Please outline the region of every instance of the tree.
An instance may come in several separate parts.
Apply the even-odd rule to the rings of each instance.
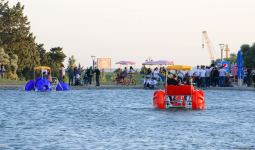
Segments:
[[[76,61],[73,55],[70,57],[69,56],[68,63],[68,68],[71,68],[75,66],[75,63]]]
[[[14,54],[10,56],[10,65],[9,63],[10,68],[8,74],[7,75],[10,79],[14,79],[17,80],[18,78],[18,77],[16,73],[18,68],[18,56],[15,54]]]
[[[231,53],[229,58],[225,58],[226,61],[230,61],[231,64],[235,64],[236,63],[237,55],[238,54],[232,53]]]
[[[13,74],[17,71],[18,76],[22,78],[24,76],[27,80],[31,77],[34,67],[40,65],[47,65],[52,67],[56,70],[56,69],[64,60],[66,56],[65,55],[60,47],[53,48],[48,52],[44,49],[43,44],[36,44],[34,34],[30,30],[30,23],[28,20],[27,16],[24,15],[24,6],[19,2],[14,5],[15,6],[10,7],[7,0],[0,0],[0,44],[5,51],[4,54],[1,49],[1,53],[2,57],[9,57],[8,59],[4,59],[5,63],[8,64],[7,67]],[[11,63],[6,61],[7,60],[11,61]]]
[[[18,60],[18,56],[14,54],[10,55],[10,56],[7,54],[5,52],[3,48],[0,48],[0,65],[1,63],[4,64],[6,70],[7,78],[12,79],[16,79],[14,80],[18,79],[16,72],[17,72],[18,64],[17,66]]]
[[[0,64],[8,65],[9,63],[9,55],[5,53],[4,49],[0,47]]]
[[[255,66],[255,42],[251,47],[247,44],[242,45],[241,48],[243,56],[243,62],[244,66],[251,68]]]
[[[63,48],[59,47],[53,47],[55,48],[51,48],[49,54],[51,61],[52,65],[53,64],[59,65],[64,62],[64,60],[66,57],[66,56],[63,52]]]
[[[32,70],[34,66],[40,65],[40,59],[38,51],[36,50],[35,37],[30,31],[30,24],[27,17],[23,13],[24,9],[24,5],[23,7],[19,1],[16,5],[12,6],[14,7],[9,7],[7,2],[1,1],[0,8],[0,23],[1,21],[0,28],[0,39],[1,43],[7,54],[12,55],[12,54],[16,54],[20,59],[18,59],[18,70],[19,74],[21,74],[23,69],[27,68]]]
[[[66,57],[67,56],[63,53],[63,49],[60,47],[53,47],[55,48],[51,48],[49,54],[50,61],[50,65],[52,69],[53,73],[55,73],[56,76],[58,76],[58,68],[59,68],[62,63],[63,65],[64,60]]]
[[[37,51],[39,52],[40,60],[40,64],[43,66],[50,66],[50,59],[49,54],[44,47],[44,44],[36,44]]]

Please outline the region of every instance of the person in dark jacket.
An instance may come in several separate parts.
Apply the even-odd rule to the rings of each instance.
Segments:
[[[69,87],[71,85],[73,85],[74,75],[74,73],[72,67],[69,67],[68,70],[69,83]]]
[[[87,73],[88,78],[88,82],[91,86],[92,82],[93,72],[93,70],[91,66],[88,70],[87,68],[86,74]]]
[[[247,85],[248,87],[251,86],[251,76],[252,70],[249,68],[247,68]]]
[[[174,73],[172,76],[173,77],[168,78],[167,81],[167,85],[175,85],[175,86],[179,85],[179,80],[178,82],[177,77]],[[174,98],[175,100],[175,96],[173,96],[173,97],[169,95],[170,102],[172,105]]]
[[[215,66],[211,72],[212,76],[212,83],[214,87],[218,85],[219,85],[219,72],[217,68]]]
[[[100,86],[100,81],[99,83],[100,75],[100,71],[96,66],[94,71],[96,76],[96,86]]]
[[[177,81],[177,77],[174,73],[172,76],[173,77],[168,78],[167,81],[167,85],[178,85],[179,83],[178,79]]]

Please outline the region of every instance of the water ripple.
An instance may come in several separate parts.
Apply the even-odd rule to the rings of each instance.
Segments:
[[[250,91],[205,91],[206,101],[206,110],[202,111],[182,110],[157,110],[152,108],[152,97],[153,91],[147,90],[133,90],[76,90],[65,92],[53,92],[49,93],[31,92],[27,92],[20,90],[0,90],[0,149],[41,149],[45,150],[60,149],[104,149],[118,150],[121,149],[193,149],[223,149],[254,148],[255,138],[255,93]]]

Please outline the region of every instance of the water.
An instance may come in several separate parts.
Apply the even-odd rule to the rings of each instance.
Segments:
[[[75,90],[67,92],[57,92],[45,93],[27,92],[20,90],[0,90],[0,150],[5,149],[9,150],[16,149],[39,149],[48,150],[69,149],[73,150],[80,149],[108,149],[112,150],[129,149],[178,149],[255,149],[255,92],[249,91],[205,91],[206,101],[206,110],[202,111],[180,110],[167,110],[161,111],[152,108],[152,97],[153,91],[147,90]]]

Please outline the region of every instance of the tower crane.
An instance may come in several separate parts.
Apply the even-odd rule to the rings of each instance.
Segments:
[[[205,46],[205,44],[207,48],[209,53],[209,56],[211,60],[211,62],[214,62],[215,61],[215,57],[214,48],[212,43],[208,36],[207,31],[202,31],[202,48],[206,47]]]

